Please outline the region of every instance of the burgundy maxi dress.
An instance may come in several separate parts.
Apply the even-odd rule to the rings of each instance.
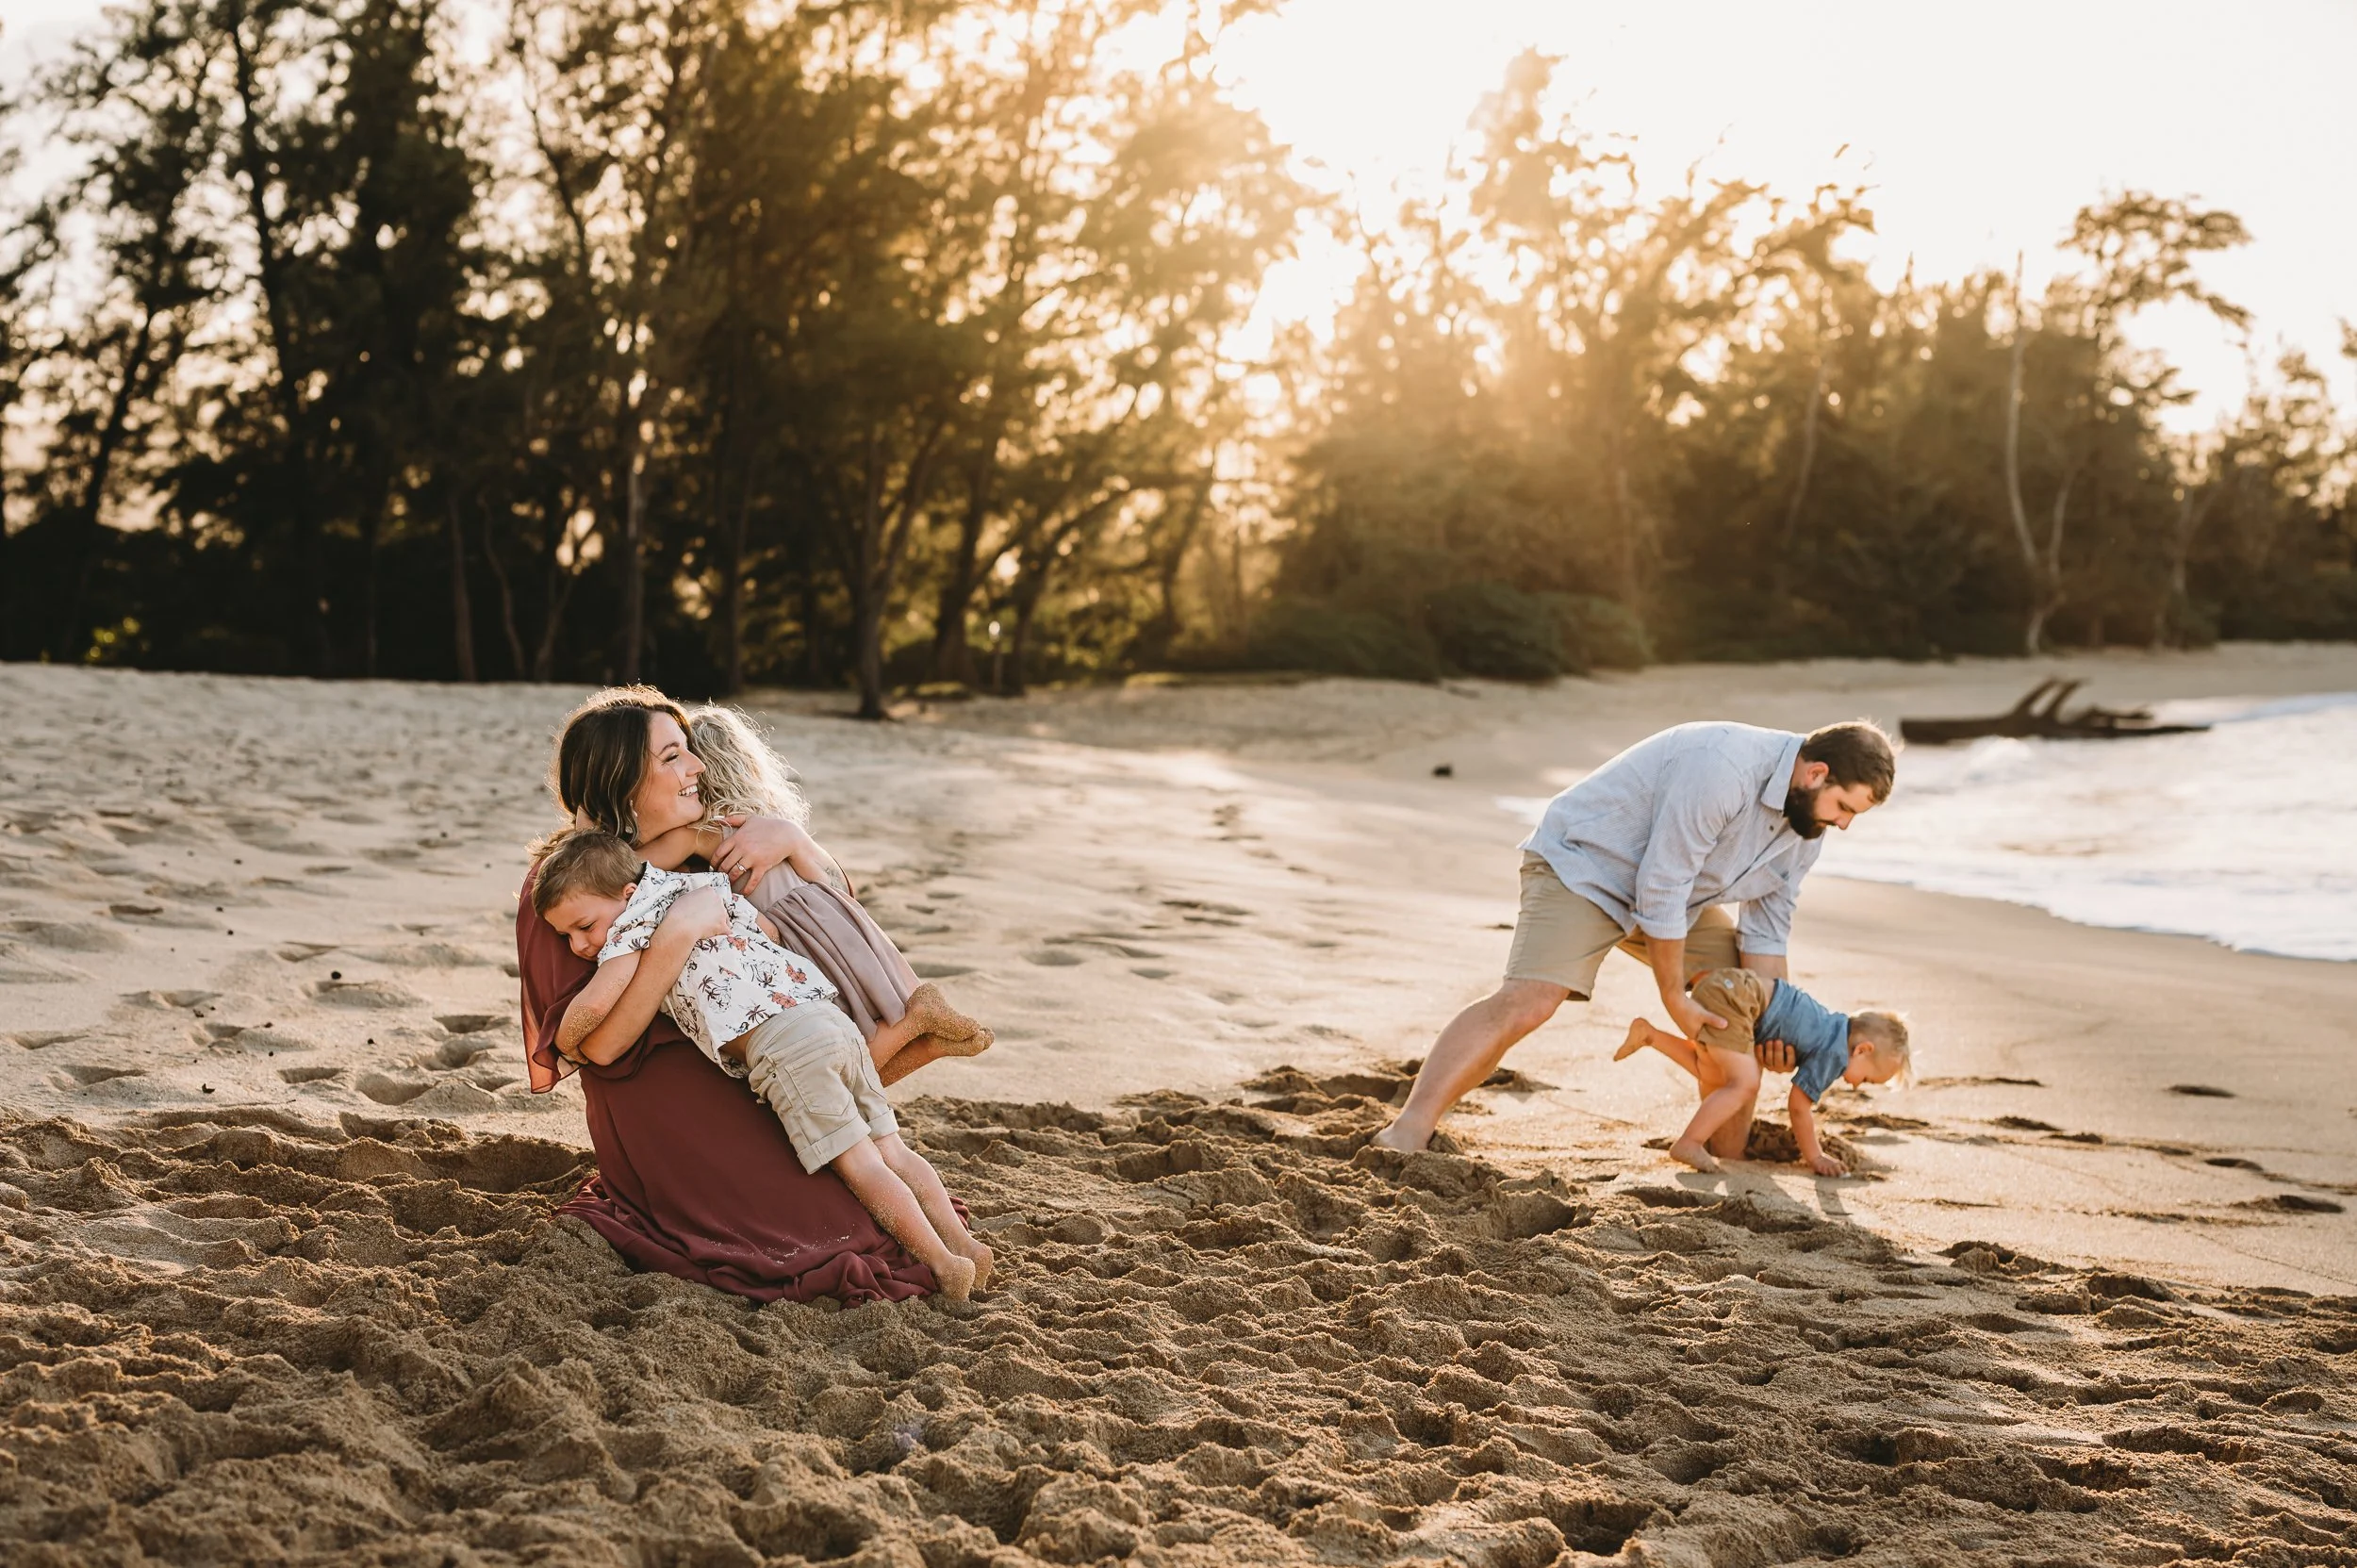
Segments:
[[[581,1066],[587,1123],[599,1167],[559,1211],[584,1219],[636,1268],[665,1272],[760,1301],[835,1296],[848,1304],[915,1297],[937,1290],[933,1273],[889,1239],[832,1171],[805,1173],[775,1113],[687,1041],[668,1017],[659,1015],[629,1051],[610,1065]],[[528,1072],[536,1091],[552,1087],[569,1067],[552,1048],[566,1008],[596,970],[533,910],[529,873],[518,901],[517,938]]]

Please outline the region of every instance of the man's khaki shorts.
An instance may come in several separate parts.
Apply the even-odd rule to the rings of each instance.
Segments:
[[[806,1172],[816,1173],[864,1139],[896,1133],[897,1121],[865,1043],[849,1016],[829,1002],[807,1002],[788,1008],[755,1027],[746,1043],[745,1057],[751,1089],[776,1111]]]
[[[1624,933],[1617,921],[1591,901],[1569,890],[1542,855],[1525,850],[1522,862],[1520,906],[1505,978],[1544,982],[1568,988],[1574,999],[1590,1000],[1602,961],[1616,947],[1649,966],[1649,951],[1643,933]],[[1706,907],[1688,935],[1683,962],[1689,981],[1706,970],[1736,967],[1739,960],[1736,923],[1722,907]]]

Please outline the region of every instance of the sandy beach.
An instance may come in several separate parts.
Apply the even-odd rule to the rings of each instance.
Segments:
[[[1794,974],[1836,1004],[1907,1009],[1921,1046],[1919,1083],[1829,1098],[1825,1123],[1865,1169],[1838,1181],[1760,1162],[1701,1178],[1661,1152],[1691,1098],[1666,1067],[1608,1061],[1651,983],[1623,959],[1443,1126],[1457,1151],[1402,1159],[1362,1147],[1442,1023],[1495,982],[1513,913],[1517,798],[1546,794],[1656,727],[1707,716],[1785,726],[2000,709],[2050,668],[2111,702],[2357,690],[2357,651],[2325,646],[2012,663],[1679,668],[1554,685],[1150,685],[908,709],[885,727],[844,722],[838,700],[761,694],[747,702],[805,774],[818,832],[919,968],[997,1030],[998,1048],[902,1084],[911,1129],[999,1249],[1003,1285],[970,1306],[764,1308],[622,1266],[585,1228],[549,1217],[587,1158],[578,1091],[524,1092],[510,932],[525,842],[552,821],[538,773],[573,689],[338,685],[0,666],[18,736],[0,762],[1,1536],[23,1561],[1202,1562],[2357,1561],[2349,1354],[2357,1351],[2357,1091],[2339,1068],[2357,1006],[2357,966],[2243,954],[2193,938],[2082,927],[2021,907],[1820,875],[1801,904]]]

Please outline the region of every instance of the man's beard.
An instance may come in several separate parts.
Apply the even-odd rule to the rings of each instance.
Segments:
[[[1812,840],[1820,838],[1826,830],[1827,824],[1818,818],[1815,809],[1816,800],[1822,790],[1807,790],[1795,787],[1788,789],[1784,807],[1784,813],[1790,827],[1801,838]]]

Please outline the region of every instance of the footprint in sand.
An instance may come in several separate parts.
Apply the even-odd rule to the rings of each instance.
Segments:
[[[424,1005],[424,999],[397,981],[328,981],[320,982],[314,990],[321,1002],[338,1007],[378,1010]]]
[[[1063,948],[1051,947],[1032,949],[1022,954],[1026,961],[1036,966],[1056,967],[1080,966],[1085,962],[1084,956]]]
[[[144,1076],[142,1069],[116,1067],[97,1065],[66,1065],[62,1070],[62,1075],[71,1081],[72,1086],[85,1088],[117,1079]],[[52,1081],[61,1088],[69,1086],[53,1078]]]

